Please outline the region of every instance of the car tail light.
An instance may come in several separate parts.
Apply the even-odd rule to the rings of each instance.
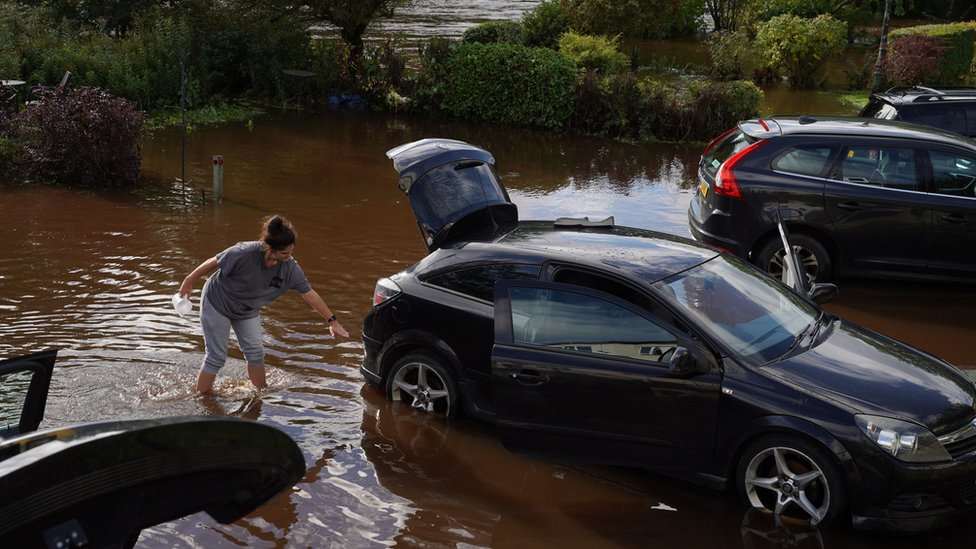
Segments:
[[[375,306],[395,297],[401,293],[401,289],[393,280],[384,277],[377,280],[374,291],[373,306]]]
[[[702,154],[703,156],[707,154],[719,143],[727,136],[732,132],[736,130],[737,126],[724,132],[714,139],[707,145]]]
[[[735,199],[742,199],[740,187],[734,175],[734,169],[737,163],[749,154],[761,146],[767,143],[767,140],[759,140],[749,145],[726,160],[719,168],[715,178],[714,189],[716,194],[726,196]]]

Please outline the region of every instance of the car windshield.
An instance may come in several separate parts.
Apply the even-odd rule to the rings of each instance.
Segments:
[[[784,356],[794,348],[796,343],[810,327],[816,326],[821,311],[780,283],[759,273],[736,257],[724,254],[709,261],[656,283],[655,287],[679,309],[684,311],[698,325],[722,341],[733,351],[748,361],[762,364]]]

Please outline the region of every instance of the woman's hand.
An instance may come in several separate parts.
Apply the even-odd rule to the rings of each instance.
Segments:
[[[349,333],[344,329],[340,323],[337,320],[329,323],[330,332],[334,338],[334,336],[338,335],[342,337],[349,337]]]

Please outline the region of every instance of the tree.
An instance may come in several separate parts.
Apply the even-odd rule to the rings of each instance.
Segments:
[[[738,30],[741,17],[750,0],[705,0],[706,8],[713,21],[713,31],[734,31]]]
[[[361,59],[364,47],[363,37],[368,28],[376,19],[393,16],[396,10],[410,4],[413,0],[314,0],[296,3],[273,0],[238,0],[242,8],[256,10],[263,10],[269,14],[290,12],[299,15],[310,23],[328,23],[336,27],[342,40],[348,43],[351,49],[351,59],[357,63]]]

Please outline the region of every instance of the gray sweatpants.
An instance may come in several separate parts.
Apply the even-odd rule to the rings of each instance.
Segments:
[[[249,367],[262,365],[264,361],[263,335],[260,316],[239,320],[233,320],[221,314],[205,300],[201,307],[200,319],[205,341],[205,355],[203,363],[204,372],[215,375],[226,362],[230,333],[232,327]]]

